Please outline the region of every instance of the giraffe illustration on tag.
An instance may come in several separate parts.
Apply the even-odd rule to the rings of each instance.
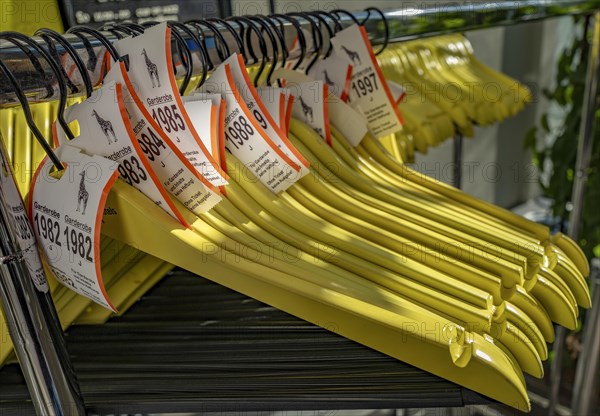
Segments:
[[[343,45],[339,47],[345,52],[352,63],[354,65],[358,66],[362,65],[362,63],[360,57],[358,53],[349,49]]]
[[[148,56],[145,48],[143,48],[142,53],[143,57],[144,56],[146,67],[152,83],[152,87],[155,88],[157,83],[159,88],[161,85],[158,72],[158,68],[157,65],[152,62]],[[156,79],[156,84],[155,82]]]
[[[85,181],[86,171],[84,170],[79,174],[81,178],[79,186],[77,203],[77,207],[76,212],[80,212],[81,205],[83,205],[81,212],[84,215],[86,209],[89,197],[89,194],[85,186]]]
[[[302,97],[303,96],[298,96],[300,104],[301,104],[302,110],[304,117],[305,121],[308,122],[312,123],[314,120],[312,107],[305,103],[305,102]],[[309,120],[310,117],[310,122]]]
[[[330,88],[335,89],[336,85],[335,84],[331,79],[328,74],[327,70],[323,70],[324,80],[325,82]]]
[[[106,120],[99,116],[99,115],[96,110],[93,110],[92,115],[94,117],[95,117],[97,122],[106,138],[107,138],[109,144],[113,143],[112,142],[110,136],[112,135],[114,142],[115,142],[119,141],[117,139],[111,122]]]

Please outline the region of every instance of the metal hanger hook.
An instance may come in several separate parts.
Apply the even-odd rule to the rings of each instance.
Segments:
[[[364,10],[367,12],[367,16],[365,18],[361,23],[362,27],[367,22],[371,15],[371,12],[374,11],[380,15],[384,24],[384,40],[380,49],[373,54],[378,55],[385,50],[388,44],[389,40],[389,25],[386,17],[382,10],[376,7],[369,7]]]
[[[54,73],[59,89],[59,98],[58,121],[69,139],[73,139],[74,136],[64,118],[64,111],[66,107],[67,93],[67,87],[59,66],[46,50],[31,38],[25,35],[15,32],[0,32],[0,38],[9,41],[24,51],[28,46],[36,50],[48,63]],[[15,76],[0,59],[0,70],[10,82],[14,89],[18,100],[24,112],[27,124],[47,155],[58,170],[63,170],[64,168],[62,164],[52,149],[52,148],[35,123],[31,111],[28,100]]]

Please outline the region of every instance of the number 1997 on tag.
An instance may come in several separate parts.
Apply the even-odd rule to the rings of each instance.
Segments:
[[[372,93],[378,89],[378,85],[376,80],[376,76],[374,72],[373,72],[363,77],[358,78],[352,82],[352,89],[356,94],[358,99]]]

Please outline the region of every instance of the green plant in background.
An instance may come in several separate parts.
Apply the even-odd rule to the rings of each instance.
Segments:
[[[563,51],[558,61],[558,70],[553,90],[544,90],[544,95],[565,110],[565,116],[563,124],[554,130],[550,128],[547,113],[542,116],[538,127],[534,127],[526,134],[525,147],[531,149],[534,162],[542,173],[540,177],[540,185],[545,196],[553,200],[551,208],[554,216],[560,218],[560,227],[565,228],[569,215],[579,132],[582,110],[581,104],[583,101],[591,31],[590,19],[576,18],[576,25],[583,25],[582,35],[576,36],[572,44]],[[600,257],[600,210],[598,206],[600,202],[600,107],[596,96],[595,117],[596,125],[583,213],[583,220],[579,243],[588,257]],[[538,144],[546,138],[538,136],[541,132],[542,136],[555,135],[555,141],[540,148]]]

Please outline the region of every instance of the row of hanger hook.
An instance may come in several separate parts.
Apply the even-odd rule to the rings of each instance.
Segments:
[[[221,18],[192,19],[184,23],[173,21],[167,22],[176,46],[175,50],[185,71],[179,90],[182,95],[187,90],[195,72],[201,74],[197,86],[202,85],[215,66],[208,51],[207,42],[207,31],[211,31],[215,44],[215,50],[221,62],[234,52],[240,53],[246,64],[259,65],[253,82],[256,86],[270,60],[266,81],[270,86],[272,75],[278,65],[285,66],[290,56],[285,36],[285,24],[289,22],[296,31],[299,50],[293,69],[297,69],[303,61],[312,55],[304,70],[308,72],[318,59],[330,56],[332,52],[331,38],[343,28],[341,16],[346,16],[355,23],[362,26],[367,22],[373,12],[379,14],[384,24],[384,39],[381,47],[375,54],[381,53],[389,42],[389,26],[384,14],[378,7],[365,8],[366,16],[361,22],[350,12],[343,10],[301,12],[263,16],[258,15]],[[69,41],[56,31],[44,28],[36,31],[34,35],[40,37],[47,47],[42,46],[32,38],[17,32],[0,32],[0,38],[13,44],[25,54],[44,82],[47,98],[54,97],[53,81],[56,81],[59,93],[57,121],[71,140],[74,136],[64,117],[68,95],[80,93],[79,87],[75,85],[61,63],[57,45],[61,46],[72,60],[81,77],[86,96],[91,96],[93,88],[90,72],[96,70],[98,59],[88,36],[100,42],[114,61],[120,61],[121,57],[109,38],[101,32],[107,32],[120,39],[141,34],[147,28],[160,23],[152,21],[139,24],[130,22],[106,24],[98,30],[85,26],[74,26],[66,32],[75,36],[81,41],[87,52],[86,64]],[[63,169],[62,165],[34,121],[27,98],[18,80],[0,58],[0,71],[10,83],[23,110],[28,126],[57,169]],[[308,44],[302,28],[302,20],[309,22],[312,45]],[[232,50],[223,33],[223,29],[233,36],[236,50]],[[54,76],[49,77],[33,49],[49,66]],[[200,72],[194,69],[193,53],[197,50],[201,67]],[[256,53],[252,40],[256,40],[260,53]],[[175,59],[173,70],[177,71]],[[269,58],[269,45],[271,53]]]

